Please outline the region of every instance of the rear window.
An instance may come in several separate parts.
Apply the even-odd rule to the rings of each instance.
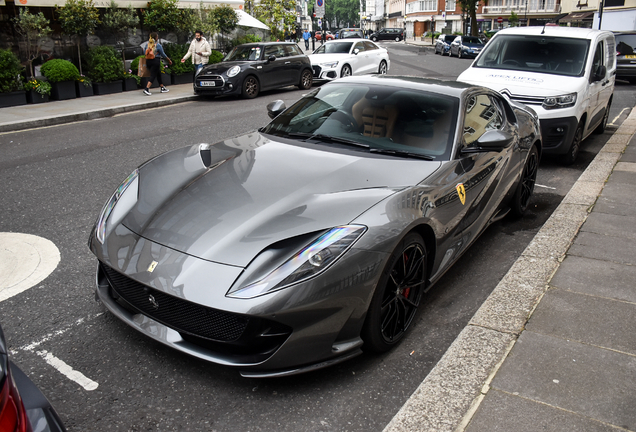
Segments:
[[[617,56],[622,55],[633,55],[636,48],[636,34],[634,35],[616,35],[615,40],[616,38],[616,46]]]
[[[584,39],[538,36],[508,35],[498,35],[489,43],[476,63],[475,67],[534,72],[570,76],[582,76],[584,72],[584,67],[589,49],[590,40]]]

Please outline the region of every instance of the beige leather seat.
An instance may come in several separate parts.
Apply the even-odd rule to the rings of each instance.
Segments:
[[[383,138],[390,138],[392,137],[395,124],[399,111],[394,105],[373,105],[368,99],[362,99],[352,106],[352,114],[358,125],[361,129],[364,136]]]

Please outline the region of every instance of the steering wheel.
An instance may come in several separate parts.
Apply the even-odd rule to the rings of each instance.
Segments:
[[[508,59],[504,61],[503,60],[503,64],[507,64],[515,66],[520,66],[520,63],[516,60],[512,59]]]
[[[341,110],[338,110],[329,116],[329,119],[339,121],[343,125],[346,132],[351,132],[357,130],[357,123],[351,114]]]

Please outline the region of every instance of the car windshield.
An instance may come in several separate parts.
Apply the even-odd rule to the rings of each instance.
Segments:
[[[632,35],[616,35],[616,48],[618,56],[623,55],[634,55],[634,50],[636,47],[636,34]]]
[[[559,37],[508,35],[500,34],[488,44],[475,65],[476,67],[525,71],[571,76],[582,76],[584,69],[590,40]]]
[[[341,35],[342,38],[354,38],[363,37],[361,31],[357,30],[342,30]]]
[[[481,44],[481,42],[479,39],[479,38],[471,36],[462,37],[463,43],[476,44]]]
[[[321,54],[338,53],[349,54],[350,50],[353,43],[351,42],[331,42],[321,46],[312,53],[315,54]]]
[[[236,46],[222,61],[250,61],[259,60],[261,55],[261,46]]]
[[[261,132],[285,138],[299,139],[303,141],[341,145],[351,145],[363,151],[386,153],[402,157],[406,155],[427,159],[446,160],[450,157],[456,127],[459,99],[445,95],[409,89],[363,84],[343,84],[334,82],[317,89],[305,96],[263,128]]]

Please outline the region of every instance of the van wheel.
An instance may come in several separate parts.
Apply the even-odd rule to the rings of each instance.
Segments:
[[[609,116],[609,113],[611,105],[611,100],[607,105],[606,109],[602,122],[600,123],[594,131],[595,134],[602,134],[605,130],[607,127],[608,120]]]
[[[561,163],[566,166],[572,165],[576,160],[578,156],[580,149],[582,139],[583,131],[583,122],[581,121],[578,125],[573,137],[570,147],[567,153],[561,156]]]

